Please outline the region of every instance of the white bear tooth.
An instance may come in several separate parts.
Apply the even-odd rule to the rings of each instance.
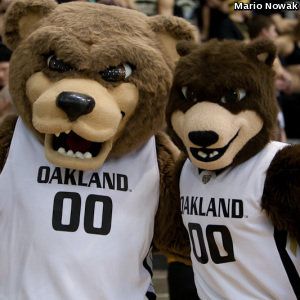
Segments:
[[[59,133],[55,133],[55,136],[58,137],[60,136],[60,131]]]
[[[75,157],[82,159],[84,159],[84,155],[80,152],[78,151],[75,153]]]
[[[71,130],[68,130],[64,132],[67,134],[69,134]]]
[[[61,147],[56,151],[59,152],[61,154],[66,154],[66,150],[62,147]]]
[[[212,158],[219,154],[218,151],[213,151],[210,155],[209,153],[209,157]]]
[[[72,150],[68,150],[66,154],[66,155],[70,157],[74,157],[74,152]]]
[[[201,151],[199,151],[198,154],[200,157],[205,158],[207,157],[207,154]]]
[[[85,152],[83,156],[84,156],[84,158],[88,159],[92,158],[92,154],[89,152]]]

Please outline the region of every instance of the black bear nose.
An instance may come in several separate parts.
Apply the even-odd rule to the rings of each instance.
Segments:
[[[204,147],[210,146],[218,141],[219,137],[217,133],[213,131],[193,131],[188,134],[190,141],[196,145]]]
[[[61,108],[67,115],[70,121],[74,121],[84,114],[88,114],[89,113],[94,109],[95,105],[95,100],[91,97],[84,94],[77,93],[73,92],[63,92],[58,95],[56,102],[57,107]]]

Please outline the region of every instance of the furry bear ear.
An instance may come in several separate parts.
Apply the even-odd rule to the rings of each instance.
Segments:
[[[180,58],[176,50],[176,45],[180,40],[189,41],[198,41],[198,30],[192,25],[187,21],[181,18],[170,16],[169,17],[160,15],[155,15],[157,16],[150,17],[148,22],[152,29],[156,34],[159,41],[163,46],[166,51],[173,61],[175,62]]]
[[[264,63],[269,66],[272,66],[276,56],[276,47],[274,43],[268,40],[260,40],[251,43],[245,46],[245,54],[252,59]]]
[[[199,46],[200,45],[194,42],[188,41],[180,41],[176,46],[177,52],[181,57],[185,56],[191,53],[193,50],[198,48]]]
[[[53,0],[17,0],[12,2],[7,11],[5,15],[3,30],[3,38],[6,45],[12,50],[14,50],[24,38],[25,38],[38,27],[38,24],[41,19],[52,11],[58,4]]]

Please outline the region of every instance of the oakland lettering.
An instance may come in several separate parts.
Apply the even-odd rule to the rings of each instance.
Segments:
[[[37,181],[39,183],[48,184],[57,183],[55,184],[73,185],[89,187],[95,187],[104,189],[106,188],[114,190],[123,191],[128,191],[128,179],[126,175],[115,173],[99,172],[89,173],[85,173],[82,171],[68,169],[64,169],[57,167],[51,169],[50,167],[46,166],[42,166],[38,168]]]
[[[188,215],[209,216],[214,217],[237,218],[243,218],[244,214],[243,201],[240,199],[220,198],[216,198],[204,199],[203,197],[189,196],[181,196],[181,213]]]

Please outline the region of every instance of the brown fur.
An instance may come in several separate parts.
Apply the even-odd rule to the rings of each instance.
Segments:
[[[4,34],[6,43],[11,49],[15,49],[20,42],[21,41],[21,37],[19,33],[19,20],[21,16],[26,16],[28,13],[28,1],[18,1],[14,6],[10,6],[6,14],[5,23],[5,30]],[[31,11],[33,12],[37,12],[42,15],[46,15],[53,9],[54,9],[57,4],[54,0],[46,1],[46,4],[44,0],[32,0]]]
[[[176,154],[169,147],[165,147],[170,143],[165,136],[159,135],[156,140],[157,140],[158,151],[159,155],[158,160],[161,172],[160,191],[160,199],[158,211],[156,217],[154,240],[154,245],[162,252],[168,255],[171,255],[175,257],[177,261],[180,261],[186,264],[190,264],[189,255],[190,257],[190,247],[188,233],[183,224],[180,211],[179,186],[179,177],[183,164],[187,158],[182,154],[175,163]]]
[[[300,151],[300,145],[297,145],[291,146],[285,148],[276,154],[267,172],[267,173],[262,200],[262,208],[265,209],[275,226],[280,230],[286,230],[297,239],[297,240],[300,245],[300,224],[299,220],[300,210]]]
[[[223,105],[233,113],[238,113],[243,110],[252,110],[258,113],[260,117],[264,120],[264,126],[260,133],[247,143],[235,158],[233,165],[240,164],[256,154],[267,144],[276,125],[277,109],[275,102],[274,74],[270,66],[274,59],[276,50],[274,45],[270,42],[264,41],[250,45],[246,45],[242,43],[233,41],[217,42],[219,41],[211,41],[200,46],[189,43],[183,43],[178,45],[178,50],[183,56],[179,62],[176,69],[174,82],[171,91],[170,99],[167,109],[167,120],[171,137],[182,151],[187,152],[183,144],[172,128],[170,119],[173,112],[177,110],[186,111],[195,103],[182,100],[181,87],[187,85],[192,87],[197,91],[198,101],[206,101],[217,102],[229,89],[244,88],[249,93],[248,100],[234,105]],[[266,63],[258,61],[256,56],[260,53],[268,53],[268,57]]]

